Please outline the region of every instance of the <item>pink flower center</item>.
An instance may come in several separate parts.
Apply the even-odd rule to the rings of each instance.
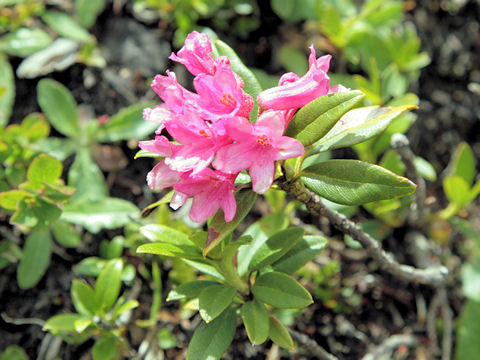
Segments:
[[[199,132],[200,135],[206,138],[208,138],[211,136],[203,129],[202,128]]]
[[[269,138],[265,135],[261,135],[257,137],[257,141],[260,145],[265,146],[269,146],[270,144]]]
[[[220,101],[223,105],[227,106],[236,105],[236,101],[231,94],[223,94],[221,98],[220,97]]]
[[[218,187],[220,184],[220,182],[218,178],[210,176],[211,184],[213,188],[218,188]]]

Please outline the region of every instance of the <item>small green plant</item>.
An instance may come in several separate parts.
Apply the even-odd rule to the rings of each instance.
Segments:
[[[77,313],[56,315],[46,321],[44,328],[54,334],[59,336],[67,342],[73,344],[82,343],[91,338],[96,339],[92,349],[92,355],[94,360],[110,360],[128,354],[129,346],[125,336],[125,325],[128,320],[127,313],[139,305],[138,300],[127,300],[127,294],[120,295],[123,264],[121,259],[110,260],[99,274],[94,288],[82,280],[73,279],[71,289],[71,297]]]

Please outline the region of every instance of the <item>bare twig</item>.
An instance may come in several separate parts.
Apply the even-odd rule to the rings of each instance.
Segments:
[[[288,329],[289,333],[296,342],[304,347],[309,351],[311,355],[315,356],[316,359],[325,360],[338,360],[337,357],[329,353],[324,349],[316,342],[304,334],[303,334],[291,329]]]
[[[1,318],[7,323],[20,326],[21,325],[36,325],[42,327],[43,327],[45,323],[46,322],[41,319],[35,318],[13,318],[9,316],[4,312],[2,313],[1,314]]]
[[[327,207],[321,202],[320,197],[309,190],[299,181],[288,182],[285,178],[281,178],[276,181],[282,189],[298,200],[306,205],[307,209],[312,212],[326,217],[330,222],[334,226],[345,234],[349,235],[356,240],[360,242],[367,252],[378,264],[382,269],[405,281],[433,286],[437,287],[445,283],[448,273],[448,269],[441,265],[424,269],[418,269],[408,265],[400,264],[394,259],[393,255],[384,251],[381,247],[380,243],[364,232],[354,223],[341,214]]]
[[[408,138],[402,134],[394,134],[391,139],[392,147],[397,150],[407,169],[407,176],[413,179],[413,180],[417,185],[417,189],[415,195],[415,202],[413,203],[411,208],[412,212],[409,218],[411,223],[420,227],[425,224],[427,214],[425,205],[426,201],[426,185],[424,180],[417,171],[414,164],[415,156],[410,147]]]
[[[437,336],[436,325],[437,313],[441,306],[441,299],[437,291],[433,297],[430,303],[429,310],[428,308],[427,322],[426,327],[427,325],[427,334],[430,341],[430,346],[432,353],[437,354],[439,353],[438,340]]]
[[[414,335],[408,334],[398,334],[390,337],[385,340],[371,351],[363,356],[362,360],[372,360],[392,358],[391,355],[394,350],[400,346],[404,345],[412,347],[417,345],[418,341]]]
[[[442,360],[451,360],[452,344],[453,322],[452,323],[453,314],[449,304],[447,291],[445,287],[439,288],[439,293],[441,298],[442,306],[443,329],[442,348]]]

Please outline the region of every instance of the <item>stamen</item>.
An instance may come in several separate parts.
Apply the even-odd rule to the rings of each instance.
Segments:
[[[257,137],[257,142],[261,145],[265,146],[269,146],[270,145],[269,138],[265,135],[261,135]]]
[[[220,97],[220,101],[223,105],[227,106],[236,105],[236,101],[231,94],[223,94],[221,98]]]

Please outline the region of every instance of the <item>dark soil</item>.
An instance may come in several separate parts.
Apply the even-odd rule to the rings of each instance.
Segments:
[[[455,147],[463,140],[471,145],[477,158],[480,158],[480,95],[472,83],[480,84],[480,2],[472,1],[456,10],[446,8],[448,1],[415,1],[416,7],[406,15],[415,24],[422,39],[422,46],[430,55],[432,63],[422,71],[419,81],[413,87],[421,99],[417,121],[408,133],[414,152],[429,160],[439,169],[445,168]],[[330,248],[321,255],[326,263],[333,259],[341,263],[341,272],[334,276],[330,285],[333,300],[324,304],[320,299],[295,318],[294,328],[310,337],[341,359],[360,359],[373,344],[378,344],[391,335],[408,331],[420,336],[420,344],[413,349],[398,347],[392,359],[437,359],[439,354],[432,354],[420,306],[431,301],[432,291],[427,287],[407,285],[379,270],[362,251],[346,252],[343,243],[333,240]],[[88,104],[97,116],[114,114],[121,108],[146,98],[155,99],[148,86],[148,79],[174,65],[167,58],[172,50],[172,30],[144,25],[135,20],[128,11],[115,13],[109,8],[100,18],[93,30],[107,59],[108,66],[102,70],[76,65],[64,72],[50,75],[70,88],[79,104]],[[0,351],[15,343],[26,350],[31,359],[37,358],[42,344],[50,340],[39,325],[27,323],[46,319],[63,311],[74,311],[69,294],[71,281],[74,276],[71,266],[85,257],[98,255],[99,241],[112,238],[116,232],[104,232],[92,237],[80,250],[56,250],[47,274],[35,288],[25,291],[18,289],[14,265],[3,269],[0,278],[1,314],[8,316],[0,320]],[[272,48],[282,43],[282,21],[270,10],[268,1],[260,1],[261,26],[245,40],[221,34],[249,65],[275,74],[282,70],[273,61]],[[146,174],[154,163],[148,159],[132,160],[136,151],[135,144],[114,144],[128,161],[128,165],[112,173],[106,173],[112,196],[123,197],[142,207],[155,200],[144,185]],[[250,346],[244,331],[238,331],[234,342],[226,355],[228,359],[264,359],[276,351],[270,342],[258,347]],[[13,121],[18,122],[27,114],[39,110],[36,100],[35,88],[39,79],[31,80],[17,80],[17,95]],[[179,346],[165,353],[165,359],[182,359],[198,318],[192,318],[177,324],[165,319],[163,323],[178,336]],[[62,359],[85,359],[92,342],[79,346],[59,344],[58,357]],[[396,233],[383,244],[403,262],[412,262],[405,254],[401,233]],[[137,318],[147,318],[151,299],[148,284],[142,283],[141,306],[133,315]],[[463,300],[453,288],[450,297],[455,317],[460,312]],[[281,352],[282,358],[301,359],[313,358],[301,347],[296,353]],[[179,317],[176,304],[167,304],[160,315],[168,319]],[[132,325],[131,346],[138,346],[146,332]],[[163,267],[164,295],[168,292],[168,262]],[[440,194],[441,178],[436,184],[429,184],[431,192]],[[1,225],[4,232],[12,230],[5,220]],[[25,324],[15,324],[15,319],[27,319]],[[311,271],[319,271],[320,265],[316,263]],[[341,288],[352,289],[350,293],[342,293]],[[471,212],[478,211],[478,200]],[[186,76],[175,68],[180,77]],[[13,59],[16,67],[20,59]],[[309,288],[314,294],[319,289]]]

